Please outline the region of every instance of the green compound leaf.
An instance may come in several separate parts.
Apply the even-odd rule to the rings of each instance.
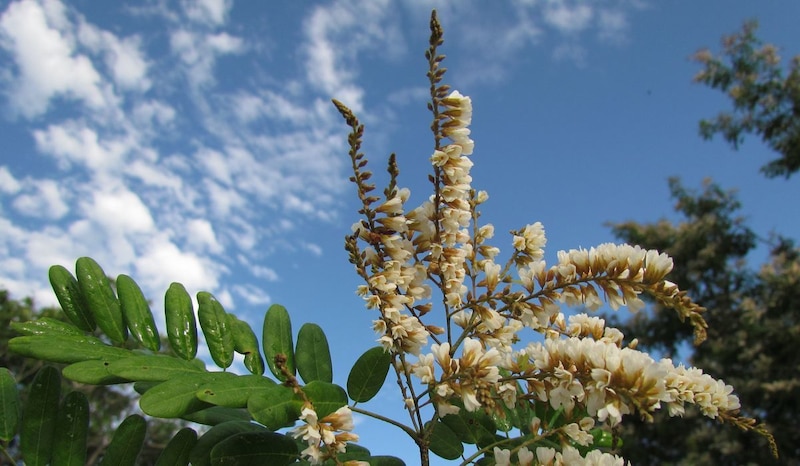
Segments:
[[[217,366],[224,369],[228,367],[232,364],[234,355],[234,346],[233,335],[228,323],[228,319],[227,314],[222,306],[214,296],[207,292],[197,292],[198,310],[198,318],[211,356]]]
[[[221,372],[199,372],[180,375],[147,389],[140,399],[140,407],[144,413],[155,417],[168,418],[175,418],[212,406],[196,398],[196,393],[205,383],[225,378],[236,377],[234,374]]]
[[[197,350],[197,329],[192,300],[182,283],[172,283],[165,294],[165,317],[168,340],[173,351],[182,359],[191,360],[195,358]]]
[[[208,382],[202,385],[201,389],[197,391],[197,398],[205,402],[215,405],[233,408],[246,408],[249,397],[265,391],[276,385],[276,383],[270,379],[261,376],[251,375],[245,375]]]
[[[430,440],[430,451],[443,458],[452,460],[460,457],[464,450],[463,444],[454,431],[450,429],[447,425],[436,420],[431,427],[430,423],[425,427],[431,429]]]
[[[67,394],[63,401],[59,410],[52,455],[51,466],[82,466],[86,464],[88,430],[89,432],[89,403],[87,397],[81,392],[74,391]]]
[[[271,430],[275,430],[293,425],[300,415],[303,404],[302,399],[294,393],[292,389],[282,385],[274,385],[274,386],[258,392],[249,398],[247,404],[247,408],[254,420]]]
[[[50,267],[48,275],[52,287],[61,307],[68,319],[80,329],[84,331],[91,332],[96,329],[96,323],[81,292],[77,280],[65,267],[58,265]]]
[[[319,381],[331,383],[333,379],[331,355],[327,339],[322,329],[319,325],[311,323],[306,323],[301,328],[298,334],[297,343],[295,353],[295,360],[298,373],[307,384],[313,381]]]
[[[164,381],[180,375],[189,374],[204,373],[205,371],[191,362],[166,355],[145,355],[141,356],[135,356],[110,362],[107,367],[110,374],[129,380],[136,381]]]
[[[267,432],[264,428],[248,421],[229,421],[214,426],[199,438],[191,452],[190,457],[192,466],[207,466],[211,465],[211,451],[217,444],[234,435],[247,432]]]
[[[99,463],[100,466],[134,466],[144,441],[146,432],[146,421],[141,415],[130,415],[119,426],[115,432],[112,439]]]
[[[20,448],[25,464],[29,466],[43,466],[49,463],[51,456],[58,412],[61,380],[57,369],[47,366],[39,371],[34,379],[23,411],[20,441]]]
[[[313,403],[314,409],[319,419],[321,419],[342,407],[347,405],[347,394],[343,388],[335,384],[319,381],[315,381],[308,384],[302,388],[303,391]]]
[[[275,363],[275,358],[278,354],[285,356],[287,370],[290,374],[295,375],[296,371],[291,324],[290,318],[288,312],[283,306],[276,304],[271,306],[266,313],[263,325],[262,343],[265,357],[269,368],[273,375],[281,381],[286,381],[286,376],[280,371]]]
[[[5,367],[0,367],[0,440],[7,442],[11,440],[16,434],[19,422],[20,414],[19,395],[17,391],[15,376]]]
[[[81,257],[76,262],[76,275],[79,288],[95,321],[102,331],[114,342],[119,344],[124,343],[127,338],[127,326],[125,325],[120,304],[105,273],[98,263],[88,257]]]
[[[197,442],[197,433],[192,429],[187,427],[180,430],[175,435],[166,445],[156,461],[155,466],[186,466],[189,464],[191,451]]]
[[[134,354],[130,351],[122,348],[107,345],[97,338],[86,336],[23,336],[12,338],[9,342],[9,350],[20,355],[37,359],[59,363],[69,364],[86,360],[99,359],[113,360],[128,357]]]
[[[246,432],[231,436],[217,444],[211,451],[211,461],[213,465],[226,466],[248,466],[256,464],[283,466],[296,462],[299,456],[297,446],[292,439],[284,435],[272,432]]]
[[[158,352],[160,348],[160,337],[148,302],[137,283],[128,275],[120,274],[117,278],[116,285],[117,291],[125,323],[133,336],[142,346],[154,352]]]
[[[41,317],[35,321],[19,322],[10,322],[10,328],[22,335],[35,336],[83,336],[84,332],[74,325],[60,320],[48,317]]]
[[[379,391],[383,385],[391,364],[391,355],[379,346],[370,349],[360,356],[351,370],[347,382],[347,391],[351,399],[357,402],[366,402],[373,398]]]
[[[76,382],[93,385],[110,385],[130,382],[130,380],[116,376],[109,372],[109,366],[112,360],[102,359],[96,360],[89,360],[71,364],[62,369],[62,375],[68,379]]]

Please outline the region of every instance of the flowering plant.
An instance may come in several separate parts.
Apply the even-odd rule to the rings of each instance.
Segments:
[[[565,315],[561,306],[628,308],[634,312],[644,307],[645,295],[676,311],[678,318],[693,326],[697,343],[705,339],[704,309],[665,278],[674,264],[667,255],[635,246],[604,244],[594,248],[559,251],[555,265],[544,262],[545,230],[538,221],[511,232],[512,253],[505,262],[499,261],[500,249],[490,244],[495,228],[480,221],[480,208],[489,195],[472,187],[471,99],[441,83],[445,74],[439,49],[444,35],[434,11],[427,55],[434,145],[431,158],[433,194],[419,206],[409,208],[410,190],[398,186],[399,170],[394,155],[388,161],[389,182],[381,197],[377,195],[361,149],[364,127],[342,102],[333,102],[350,127],[349,153],[362,216],[344,242],[351,262],[364,283],[356,290],[373,313],[379,345],[366,351],[354,364],[345,388],[333,383],[331,357],[324,331],[313,323],[301,326],[295,345],[288,311],[274,304],[265,315],[261,345],[249,325],[226,312],[210,293],[197,293],[198,318],[213,360],[224,372],[209,371],[196,360],[197,336],[192,300],[180,284],[172,284],[165,297],[167,333],[172,355],[163,354],[150,309],[133,279],[120,275],[114,292],[100,266],[87,257],[77,260],[76,276],[58,265],[51,269],[50,279],[70,323],[43,321],[16,325],[22,335],[10,341],[12,352],[67,365],[62,375],[76,381],[95,384],[136,383],[142,411],[152,416],[187,419],[210,427],[200,439],[192,428],[183,429],[164,450],[171,464],[403,464],[398,458],[374,455],[358,444],[352,417],[354,412],[387,422],[409,435],[419,447],[421,465],[429,465],[430,453],[466,464],[623,464],[614,430],[629,414],[652,420],[652,412],[665,408],[671,416],[682,416],[687,405],[695,405],[705,416],[769,436],[755,421],[738,415],[739,403],[732,387],[696,369],[651,357],[600,318],[583,313]],[[394,372],[409,419],[406,424],[361,407],[379,392],[389,371]],[[58,403],[35,390],[58,379],[58,371],[44,370],[28,403]],[[55,455],[67,446],[25,442],[29,459]],[[144,421],[133,415],[113,440],[123,443],[144,430]],[[39,439],[54,423],[41,422],[49,410],[40,408],[36,428],[24,425],[21,433]],[[251,376],[225,372],[239,352]],[[264,377],[262,353],[274,378]],[[4,404],[3,419],[14,417]],[[105,337],[94,335],[98,326]]]

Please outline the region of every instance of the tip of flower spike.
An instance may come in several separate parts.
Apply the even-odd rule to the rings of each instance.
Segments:
[[[336,99],[332,99],[332,102],[339,112],[345,119],[349,126],[354,126],[358,125],[358,120],[352,111],[344,104]]]

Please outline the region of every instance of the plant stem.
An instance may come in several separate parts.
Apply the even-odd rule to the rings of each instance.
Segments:
[[[418,438],[417,434],[414,430],[407,426],[401,423],[394,420],[373,412],[369,411],[354,406],[350,406],[351,411],[359,413],[391,424],[401,429],[405,432],[416,442]]]

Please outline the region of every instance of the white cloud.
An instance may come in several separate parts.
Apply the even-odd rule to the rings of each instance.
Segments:
[[[613,42],[624,42],[628,29],[628,23],[627,16],[622,10],[610,10],[604,9],[599,12],[598,19],[598,24],[599,30],[598,34],[601,39]]]
[[[137,102],[133,111],[133,117],[139,126],[145,125],[149,128],[154,125],[158,125],[158,130],[163,130],[165,126],[169,125],[176,119],[176,112],[174,108],[167,103],[154,100],[146,100],[148,101]]]
[[[202,148],[195,153],[195,157],[200,163],[205,172],[211,178],[223,184],[229,185],[233,182],[231,171],[235,169],[233,165],[225,155],[217,151],[206,148]]]
[[[559,2],[554,6],[545,9],[544,14],[545,22],[563,34],[571,34],[580,33],[588,27],[593,17],[593,11],[592,7],[586,4],[580,4],[572,6]]]
[[[112,76],[117,85],[124,89],[128,89],[146,91],[150,86],[151,82],[147,77],[148,65],[139,48],[140,42],[138,38],[132,37],[121,39],[109,32],[101,29],[82,20],[78,29],[77,35],[79,42],[96,53],[101,53]]]
[[[256,277],[262,278],[268,281],[277,281],[279,277],[276,271],[268,267],[260,266],[252,266],[250,270]]]
[[[563,43],[556,47],[553,52],[553,57],[558,60],[563,61],[571,61],[576,65],[581,67],[585,65],[587,57],[587,52],[584,47],[576,43]]]
[[[232,6],[232,0],[183,0],[182,6],[187,16],[194,21],[212,26],[217,26],[225,23],[228,13]]]
[[[237,53],[243,51],[243,40],[225,33],[209,34],[183,28],[172,32],[170,39],[170,44],[172,52],[179,57],[185,66],[184,74],[186,78],[194,88],[210,85],[215,81],[213,71],[218,56]]]
[[[307,42],[303,46],[306,56],[306,80],[327,97],[335,97],[358,113],[363,111],[364,90],[354,82],[358,74],[356,57],[361,57],[368,52],[378,52],[385,58],[397,57],[405,53],[404,42],[397,22],[386,20],[392,18],[393,4],[385,0],[367,2],[340,0],[329,4],[316,7],[306,20],[303,27]]]
[[[230,215],[234,209],[240,209],[247,205],[246,199],[235,189],[225,187],[207,178],[205,185],[212,211],[217,217],[225,217]]]
[[[87,126],[82,122],[68,121],[63,124],[49,125],[46,130],[37,130],[33,133],[38,149],[47,154],[54,155],[62,168],[66,168],[73,164],[96,171],[106,171],[120,166],[126,147],[118,141],[101,142],[97,131]]]
[[[142,233],[148,233],[154,231],[154,223],[150,210],[142,201],[138,195],[124,188],[120,188],[110,191],[95,191],[89,201],[83,203],[82,209],[87,217],[103,227],[110,232],[123,232],[127,234]]]
[[[18,73],[9,85],[8,97],[15,110],[29,118],[35,117],[47,110],[50,99],[57,96],[76,99],[93,108],[101,108],[109,102],[106,92],[102,87],[101,77],[87,56],[75,53],[74,44],[58,27],[64,27],[63,13],[58,16],[60,2],[45,2],[49,16],[41,4],[33,0],[23,0],[10,4],[0,19],[0,45],[14,55]]]
[[[210,222],[204,219],[191,219],[186,226],[187,244],[197,249],[201,252],[205,251],[209,251],[213,253],[221,253],[223,249],[222,245],[218,242],[216,234]]]
[[[183,251],[175,244],[163,236],[155,237],[133,262],[137,276],[149,289],[160,290],[166,290],[171,282],[180,282],[189,290],[210,290],[218,288],[220,277],[224,270],[215,265],[210,261],[194,253]]]
[[[261,289],[253,285],[248,284],[246,285],[236,285],[232,287],[233,291],[244,299],[249,305],[263,305],[271,302],[271,297]]]
[[[21,184],[5,166],[0,166],[0,192],[7,194],[14,194],[21,189]]]
[[[12,204],[16,211],[21,214],[26,216],[56,220],[69,213],[69,207],[63,200],[64,195],[59,184],[55,180],[43,179],[34,181],[29,179],[26,182],[28,192],[18,195],[14,200]]]
[[[305,242],[301,244],[301,247],[316,256],[320,256],[324,253],[323,252],[322,248],[318,245],[314,243],[306,242]]]

